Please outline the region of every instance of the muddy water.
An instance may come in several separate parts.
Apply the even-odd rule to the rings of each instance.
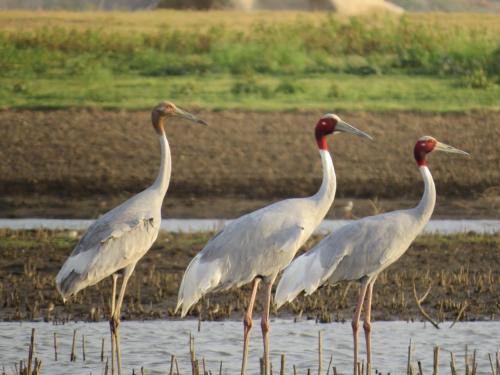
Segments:
[[[450,234],[472,232],[483,234],[494,233],[500,232],[500,220],[431,220],[424,229],[424,233],[433,233]],[[85,230],[92,222],[92,220],[64,219],[51,219],[30,218],[26,219],[0,219],[0,228],[19,229],[54,229]],[[222,227],[231,220],[211,219],[163,219],[161,227],[163,230],[171,232],[192,232],[215,231]],[[349,220],[324,220],[315,233],[324,234],[349,223]]]
[[[219,372],[220,361],[223,361],[223,374],[239,374],[242,342],[242,325],[238,321],[206,322],[201,323],[201,331],[197,332],[197,321],[171,321],[124,321],[121,327],[123,364],[128,375],[134,367],[138,371],[143,365],[148,374],[168,374],[171,353],[177,356],[182,374],[190,374],[188,344],[190,331],[194,334],[197,358],[205,358],[206,366],[215,374]],[[384,373],[402,374],[406,372],[408,343],[412,340],[412,356],[415,368],[418,360],[422,362],[424,373],[432,373],[432,349],[434,345],[441,345],[440,374],[450,374],[450,352],[455,352],[458,370],[463,374],[465,345],[469,345],[469,354],[476,348],[480,374],[491,374],[487,354],[496,352],[500,344],[500,322],[473,322],[457,323],[451,330],[448,323],[443,323],[440,331],[423,323],[375,322],[373,326],[373,367]],[[103,373],[104,364],[100,362],[101,338],[105,338],[106,356],[109,344],[108,323],[71,323],[56,326],[49,323],[25,322],[21,323],[0,323],[0,366],[4,365],[8,373],[13,373],[14,363],[27,356],[31,328],[36,328],[36,356],[43,361],[43,373],[53,375]],[[292,366],[296,364],[299,374],[304,374],[310,367],[316,373],[318,362],[317,344],[319,331],[323,331],[324,345],[324,358],[323,369],[327,368],[330,357],[340,373],[351,373],[352,345],[351,327],[349,323],[316,324],[312,321],[293,322],[288,320],[276,320],[272,322],[271,341],[271,355],[275,372],[279,365],[281,353],[286,353],[286,373],[292,373]],[[259,324],[255,324],[250,349],[249,374],[258,374],[261,339]],[[73,331],[77,329],[77,362],[69,362]],[[54,362],[53,333],[57,332],[59,361]],[[85,335],[86,361],[82,359],[82,335]],[[362,348],[364,344],[362,332],[360,336]]]

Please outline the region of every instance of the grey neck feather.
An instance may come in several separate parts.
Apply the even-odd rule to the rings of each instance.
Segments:
[[[419,220],[424,225],[429,221],[434,209],[435,204],[436,200],[436,191],[434,182],[430,171],[427,166],[422,166],[419,168],[422,175],[424,181],[425,187],[424,193],[419,203],[414,210],[415,210]]]
[[[169,143],[163,130],[159,136],[161,151],[161,161],[159,173],[153,185],[154,188],[158,189],[162,197],[165,195],[169,185],[171,173],[171,156]]]
[[[336,178],[335,171],[332,159],[330,153],[326,150],[320,150],[322,165],[323,177],[321,186],[319,191],[312,197],[317,201],[321,216],[321,220],[322,220],[330,208],[335,196],[336,190]]]

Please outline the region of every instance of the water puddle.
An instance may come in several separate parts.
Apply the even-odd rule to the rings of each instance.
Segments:
[[[431,220],[425,228],[424,233],[454,234],[459,233],[474,232],[480,234],[491,234],[500,232],[500,220]],[[84,230],[94,221],[90,220],[62,219],[26,218],[28,219],[0,219],[0,228],[19,229],[53,229]],[[222,227],[231,220],[215,219],[163,219],[161,226],[162,230],[173,232],[197,232],[216,231]],[[324,220],[316,231],[317,234],[325,234],[331,231],[349,223],[349,220]]]
[[[196,356],[205,359],[206,369],[218,374],[221,360],[224,374],[239,374],[242,348],[242,323],[237,321],[202,322],[201,331],[197,332],[197,320],[166,320],[162,321],[123,321],[121,327],[123,364],[127,375],[135,368],[137,374],[143,365],[148,374],[165,374],[169,372],[171,354],[176,354],[181,374],[191,374],[188,345],[190,332],[194,335]],[[447,322],[438,331],[426,323],[386,322],[374,322],[373,327],[373,369],[385,373],[401,374],[406,372],[408,344],[412,340],[412,359],[416,373],[417,361],[421,361],[424,374],[432,373],[433,346],[440,345],[440,373],[450,374],[450,352],[454,352],[458,373],[464,373],[464,351],[467,344],[470,356],[476,348],[479,374],[491,374],[488,353],[492,353],[493,358],[499,346],[500,322],[469,322],[457,323],[451,330]],[[109,326],[106,322],[94,323],[69,323],[64,325],[36,322],[0,322],[0,366],[4,366],[8,373],[13,373],[14,363],[27,357],[31,328],[36,328],[36,345],[35,356],[43,360],[42,373],[54,375],[103,373],[104,365],[100,360],[102,338],[105,337],[105,356],[109,355]],[[291,374],[295,364],[299,374],[305,374],[308,368],[317,374],[318,362],[318,331],[323,331],[323,372],[325,372],[330,358],[340,373],[351,373],[352,347],[351,324],[345,323],[317,324],[313,321],[294,322],[289,320],[277,319],[271,323],[271,357],[275,374],[279,371],[280,355],[286,353],[286,373]],[[262,341],[259,324],[255,324],[251,339],[248,367],[248,374],[259,374],[259,358],[262,354]],[[69,362],[73,332],[77,329],[76,348],[77,362]],[[58,339],[58,361],[54,361],[53,337],[55,331]],[[363,333],[360,331],[361,359],[365,358]],[[86,361],[82,357],[82,335],[85,337]]]

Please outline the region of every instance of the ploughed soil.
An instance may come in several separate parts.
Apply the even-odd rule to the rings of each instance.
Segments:
[[[131,112],[96,110],[22,111],[0,111],[0,217],[22,217],[31,216],[81,218],[96,217],[151,184],[157,173],[159,165],[159,143],[150,123],[150,113],[145,111]],[[471,153],[472,158],[435,152],[429,158],[439,197],[434,217],[498,217],[500,199],[500,112],[485,112],[434,114],[398,112],[384,113],[339,113],[343,119],[374,136],[374,142],[347,134],[339,134],[329,138],[330,149],[333,154],[338,183],[336,204],[329,216],[342,216],[347,214],[342,207],[354,202],[352,215],[359,216],[413,205],[421,195],[423,187],[412,153],[416,138],[428,134]],[[192,110],[209,123],[210,127],[203,127],[180,120],[171,120],[166,129],[172,153],[172,179],[164,206],[164,217],[234,217],[279,199],[313,194],[321,183],[321,165],[314,139],[313,128],[321,112],[278,112],[270,113],[230,111],[212,112]]]
[[[421,305],[435,321],[452,320],[494,320],[500,317],[500,268],[500,234],[492,235],[463,234],[452,236],[421,236],[399,260],[380,275],[375,285],[373,301],[373,318],[377,320],[401,319],[405,320],[422,319],[414,297],[413,282],[419,299],[428,291]],[[81,234],[76,232],[28,231],[0,230],[0,320],[44,319],[49,320],[105,320],[108,313],[111,284],[110,278],[82,291],[64,305],[55,288],[55,276]],[[177,292],[184,271],[189,262],[213,234],[172,234],[162,233],[158,241],[139,263],[129,283],[122,312],[122,319],[140,319],[179,318],[174,313]],[[309,297],[300,296],[291,304],[287,304],[278,311],[272,310],[272,316],[292,316],[329,321],[350,319],[357,299],[358,287],[356,283],[344,283],[337,286],[325,286]],[[250,294],[249,285],[240,289],[206,296],[190,311],[190,315],[204,319],[241,318]],[[309,248],[320,239],[315,236],[304,248]],[[260,296],[255,311],[261,311]]]

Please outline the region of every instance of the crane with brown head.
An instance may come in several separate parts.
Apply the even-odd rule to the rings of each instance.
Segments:
[[[153,109],[151,115],[153,127],[158,134],[162,134],[164,131],[165,122],[167,118],[172,118],[176,117],[181,118],[200,124],[207,126],[208,124],[194,115],[178,107],[173,103],[169,101],[162,101]]]
[[[137,263],[146,253],[155,241],[159,232],[161,221],[161,209],[164,197],[169,185],[171,170],[171,158],[169,145],[165,133],[165,128],[166,119],[176,117],[183,118],[196,123],[207,125],[204,121],[192,114],[181,109],[171,102],[161,101],[152,111],[152,124],[159,137],[160,147],[161,163],[158,176],[153,184],[149,187],[103,215],[90,226],[62,267],[56,278],[56,285],[64,300],[77,293],[81,290],[96,283],[111,275],[113,280],[110,323],[112,352],[111,356],[112,372],[114,374],[115,358],[118,366],[118,375],[122,375],[119,332],[120,316],[120,311],[128,281]],[[116,298],[116,286],[118,275],[122,275],[123,279],[118,298]]]

